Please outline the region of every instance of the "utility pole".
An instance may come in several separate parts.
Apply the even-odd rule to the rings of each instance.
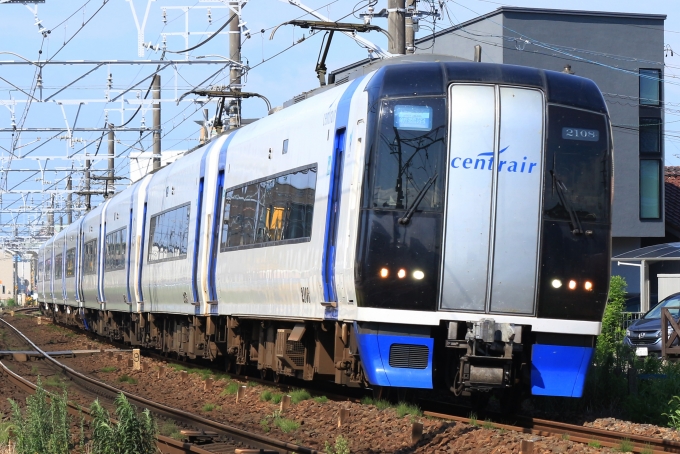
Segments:
[[[229,57],[232,61],[241,62],[241,46],[240,17],[235,11],[240,11],[240,6],[238,2],[229,2],[232,9],[232,15],[229,30]],[[235,129],[240,126],[241,120],[241,114],[240,110],[241,104],[240,99],[235,99],[230,102],[229,113],[229,129]],[[230,70],[230,87],[232,91],[241,91],[242,80],[241,79],[241,67],[237,65],[232,64]],[[222,131],[216,131],[218,134]]]
[[[153,137],[153,171],[160,169],[161,165],[161,135],[160,131],[161,125],[161,112],[160,108],[161,90],[161,79],[160,74],[156,74],[153,79],[152,90],[153,99],[154,101],[152,105],[153,115],[153,126],[154,130]]]
[[[415,50],[415,32],[414,23],[411,13],[405,19],[405,50],[407,54],[414,54]],[[406,0],[406,11],[413,12],[416,0]]]
[[[85,202],[86,212],[89,212],[91,209],[91,202],[90,187],[91,189],[90,180],[90,173],[91,161],[86,159],[85,180]]]
[[[55,235],[54,234],[54,194],[50,194],[50,209],[48,213],[48,234],[51,236]]]
[[[115,140],[114,131],[110,130],[108,134],[108,177],[105,186],[106,190],[104,196],[108,197],[114,193],[115,193],[114,181],[115,165],[114,161],[115,151]],[[154,112],[154,122],[155,120],[155,110]],[[154,154],[155,152],[155,143],[154,145]]]
[[[393,54],[405,55],[406,52],[405,33],[405,0],[388,0],[388,33],[390,37],[388,51]]]
[[[67,184],[66,188],[68,192],[69,191],[67,195],[67,217],[68,225],[72,224],[73,220],[72,211],[72,192],[70,192],[72,189],[72,178],[73,177],[69,176],[67,182]]]

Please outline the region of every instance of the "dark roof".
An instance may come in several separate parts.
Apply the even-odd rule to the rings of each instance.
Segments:
[[[665,217],[666,225],[676,231],[680,231],[680,166],[666,166],[665,170]]]
[[[668,243],[644,247],[620,254],[612,258],[612,261],[623,260],[680,260],[680,242]]]
[[[491,12],[442,30],[433,35],[429,35],[415,40],[415,44],[419,44],[453,31],[458,30],[491,17],[504,13],[543,14],[548,14],[574,16],[585,16],[611,18],[620,18],[644,20],[660,20],[665,21],[667,17],[665,14],[652,14],[630,13],[617,12],[595,11],[553,9],[530,8],[503,6]]]

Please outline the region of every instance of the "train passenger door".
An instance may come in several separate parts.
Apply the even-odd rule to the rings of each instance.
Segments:
[[[326,229],[324,241],[323,260],[323,270],[324,298],[326,302],[338,302],[334,276],[338,223],[340,211],[340,203],[342,188],[342,173],[343,165],[346,129],[342,129],[336,133],[334,149],[330,165],[330,182],[328,202],[328,208],[326,218]]]
[[[445,239],[440,309],[474,311],[489,313],[534,314],[536,301],[541,207],[544,130],[544,102],[542,92],[534,89],[485,85],[454,85],[449,88],[450,114],[450,147]]]

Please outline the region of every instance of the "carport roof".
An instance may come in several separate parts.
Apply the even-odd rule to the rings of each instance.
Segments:
[[[676,242],[674,243],[668,243],[650,246],[637,249],[612,257],[612,261],[619,261],[623,260],[630,261],[637,261],[646,260],[653,261],[676,260],[680,260],[680,242]]]

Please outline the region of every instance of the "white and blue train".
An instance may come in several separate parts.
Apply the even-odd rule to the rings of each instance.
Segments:
[[[443,388],[464,396],[478,391],[523,389],[539,395],[580,397],[607,297],[609,279],[612,178],[612,145],[609,118],[603,96],[592,81],[573,75],[516,66],[435,61],[392,64],[325,91],[239,129],[224,133],[173,163],[131,185],[46,242],[39,250],[39,301],[58,321],[80,325],[96,334],[179,356],[223,361],[232,369],[254,368],[276,380],[285,376],[373,388]]]

